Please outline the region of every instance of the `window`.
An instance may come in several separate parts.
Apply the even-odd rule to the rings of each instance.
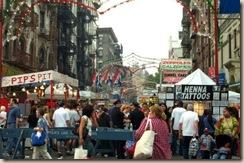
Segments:
[[[229,51],[229,58],[233,57],[232,56],[231,51],[232,53],[231,46],[231,34],[229,34],[228,37]]]
[[[45,18],[45,12],[41,11],[40,14],[40,28],[44,28]]]

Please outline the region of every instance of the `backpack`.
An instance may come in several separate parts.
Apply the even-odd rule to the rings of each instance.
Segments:
[[[189,147],[189,154],[188,152],[189,156],[196,156],[198,152],[199,148],[199,140],[198,142],[197,138],[193,137],[190,142]]]

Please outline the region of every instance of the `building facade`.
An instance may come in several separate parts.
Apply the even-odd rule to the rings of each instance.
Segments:
[[[233,14],[223,17],[219,20],[219,24],[220,30],[218,55],[219,63],[218,67],[219,69],[220,76],[219,77],[221,81],[224,75],[226,83],[229,87],[229,89],[238,92],[240,92],[240,78],[241,74],[240,69],[240,61],[241,37],[240,33],[241,31],[240,14]]]
[[[119,65],[122,65],[122,58],[121,53],[122,55],[123,51],[122,45],[120,45],[118,44],[118,40],[112,28],[98,28],[97,32],[98,38],[97,42],[98,46],[97,51],[96,66],[98,71],[107,65],[113,63],[115,63]]]
[[[16,35],[17,27],[21,24],[18,24],[21,16],[19,12],[16,12],[19,4],[19,10],[27,10],[32,5],[33,1],[18,2],[6,1],[4,8],[4,12],[17,13],[12,20],[11,18],[11,14],[5,14],[4,31],[3,68],[4,72],[3,76],[7,76],[46,70],[54,70],[78,79],[80,89],[85,89],[86,87],[91,85],[91,75],[95,67],[95,60],[97,52],[96,42],[97,36],[97,28],[96,21],[98,17],[97,13],[88,9],[79,7],[73,4],[63,4],[41,3],[35,6],[32,12],[25,17],[25,22],[17,38]],[[83,0],[82,3],[91,7],[99,7],[100,3],[98,0],[94,1]],[[20,3],[17,5],[13,3]]]

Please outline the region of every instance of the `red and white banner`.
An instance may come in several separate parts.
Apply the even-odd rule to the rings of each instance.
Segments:
[[[119,80],[121,73],[120,69],[117,69],[113,77],[112,82],[114,83]]]
[[[73,86],[78,87],[78,80],[72,78],[67,75],[62,74],[52,70],[48,70],[50,71],[45,71],[33,73],[24,74],[12,76],[6,76],[2,78],[2,87],[14,86],[18,85],[29,84],[40,82],[51,81],[51,80],[56,81],[62,83],[68,84]]]
[[[108,69],[106,70],[102,73],[101,82],[106,81],[107,81],[109,73],[109,70]]]
[[[188,75],[189,71],[183,70],[179,71],[181,70],[176,71],[178,70],[174,71],[167,70],[163,71],[162,70],[163,78],[163,82],[166,83],[173,84],[178,82],[184,78]]]
[[[94,72],[92,78],[92,82],[94,86],[96,82],[97,73],[95,72]]]

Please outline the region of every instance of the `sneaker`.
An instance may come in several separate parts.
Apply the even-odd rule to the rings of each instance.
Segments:
[[[71,155],[71,151],[66,151],[67,156],[68,155]]]
[[[61,156],[56,159],[63,159],[63,156]]]
[[[9,153],[5,152],[1,154],[3,155],[1,156],[6,157],[10,157]]]

